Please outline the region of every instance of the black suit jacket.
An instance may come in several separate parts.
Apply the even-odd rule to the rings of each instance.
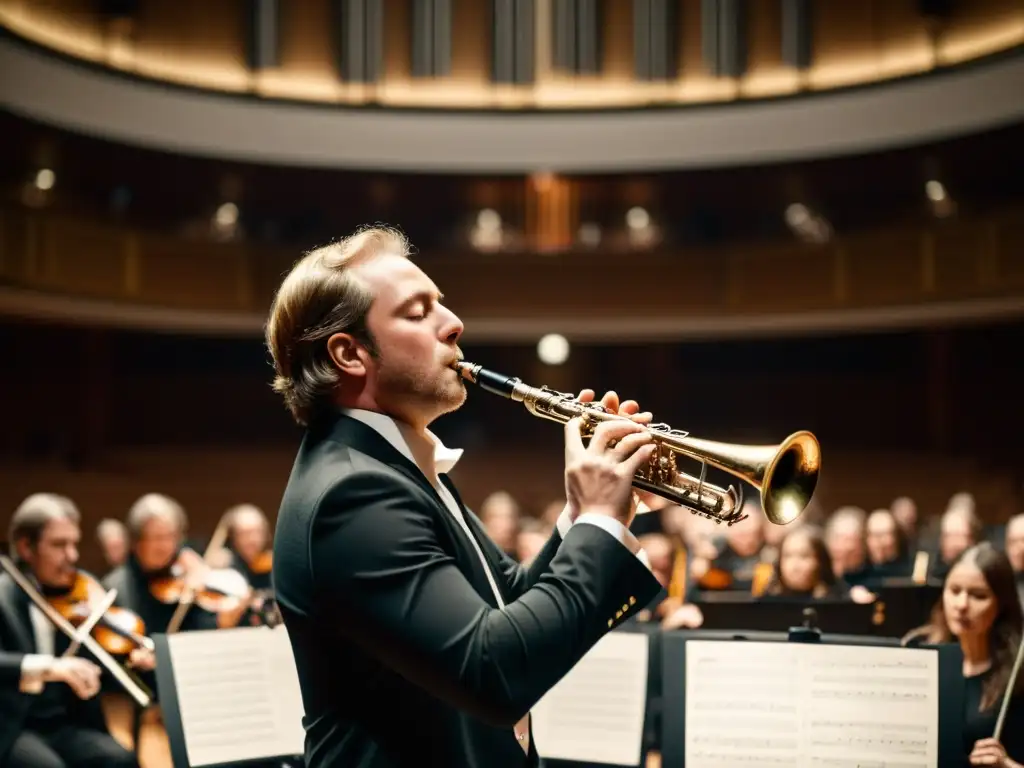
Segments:
[[[28,599],[9,575],[3,572],[0,576],[0,765],[4,764],[15,739],[23,729],[23,723],[35,696],[19,692],[23,656],[37,652],[35,638],[29,614]],[[73,723],[84,728],[89,728],[108,733],[107,727],[98,696],[83,702],[72,695],[69,715]]]
[[[556,532],[528,570],[516,565],[486,535],[478,519],[464,508],[469,525],[493,572],[507,609],[500,611],[473,545],[420,470],[373,429],[350,417],[339,415],[311,428],[303,439],[283,498],[274,541],[274,578],[279,604],[291,641],[304,700],[307,766],[378,768],[435,765],[451,768],[501,768],[537,765],[536,750],[525,756],[512,727],[602,636],[646,605],[660,589],[658,582],[636,557],[604,530],[587,524],[573,526],[562,541]],[[454,485],[443,475],[442,479],[458,500]]]

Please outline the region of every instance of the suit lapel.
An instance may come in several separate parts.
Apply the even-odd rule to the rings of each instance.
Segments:
[[[15,650],[27,653],[32,653],[36,651],[36,645],[32,629],[27,597],[23,594],[18,586],[7,574],[0,581],[0,610],[7,619],[6,623],[9,627],[19,647]]]
[[[476,518],[463,502],[454,484],[446,473],[441,473],[439,477],[456,501],[462,511],[468,527],[475,539],[493,575],[503,600],[506,604],[510,601],[501,564],[494,556],[494,547]],[[474,560],[478,560],[474,553]]]
[[[383,462],[392,469],[422,487],[436,504],[440,518],[458,548],[457,563],[465,570],[467,565],[471,573],[466,573],[484,599],[494,607],[498,607],[484,568],[466,532],[456,520],[438,491],[427,479],[422,471],[376,430],[358,420],[341,414],[331,430],[331,438],[373,458]],[[452,494],[466,518],[468,526],[472,527],[472,521],[456,490],[446,475],[440,474],[441,480]],[[500,568],[496,568],[486,553],[487,548],[481,545],[503,598],[506,599],[505,590]]]

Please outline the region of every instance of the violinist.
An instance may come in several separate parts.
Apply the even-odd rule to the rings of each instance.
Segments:
[[[117,603],[139,615],[151,634],[178,631],[207,630],[235,626],[246,607],[241,598],[220,605],[217,601],[194,600],[188,605],[187,596],[202,593],[210,570],[199,554],[183,545],[188,523],[184,510],[175,500],[161,494],[151,493],[143,496],[134,503],[129,512],[127,522],[130,539],[130,552],[126,563],[113,571],[104,581],[104,587],[118,591]]]
[[[240,623],[254,626],[267,625],[274,626],[280,623],[276,608],[272,583],[272,556],[270,526],[265,513],[253,504],[240,504],[226,511],[224,520],[227,527],[227,549],[230,555],[226,565],[242,574],[253,591],[252,601]]]
[[[137,759],[110,736],[97,695],[101,688],[101,668],[81,651],[75,655],[64,655],[71,642],[29,598],[28,593],[6,572],[0,574],[0,764],[10,768],[63,768],[138,767]],[[48,599],[65,597],[81,573],[76,567],[81,536],[79,514],[74,504],[65,497],[47,493],[30,495],[17,509],[10,523],[9,536],[12,560],[31,586]]]
[[[122,565],[127,559],[129,546],[127,529],[121,521],[107,518],[101,521],[96,530],[96,537],[108,569],[111,570]]]

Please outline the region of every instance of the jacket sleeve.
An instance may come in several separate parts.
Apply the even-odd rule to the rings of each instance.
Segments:
[[[647,604],[661,587],[647,568],[611,535],[597,526],[573,526],[535,582],[503,610],[494,609],[482,598],[439,542],[433,508],[427,498],[382,472],[366,471],[349,475],[320,498],[312,525],[310,551],[318,610],[337,617],[335,626],[368,654],[434,696],[497,726],[512,726],[610,630]]]

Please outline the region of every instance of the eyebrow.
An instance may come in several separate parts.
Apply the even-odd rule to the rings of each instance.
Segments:
[[[418,291],[407,299],[401,302],[398,308],[400,311],[406,309],[412,304],[419,301],[438,302],[443,302],[445,295],[438,291]]]

